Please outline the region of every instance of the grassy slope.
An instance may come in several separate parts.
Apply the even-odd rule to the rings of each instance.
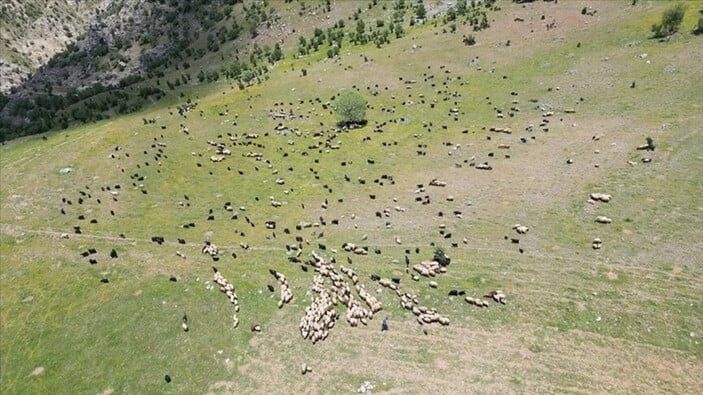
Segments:
[[[415,392],[481,389],[488,391],[606,391],[610,389],[684,391],[701,387],[701,210],[701,82],[695,71],[702,59],[698,38],[685,34],[664,45],[647,39],[645,31],[662,11],[659,2],[634,7],[600,3],[598,20],[580,17],[581,4],[573,2],[554,8],[539,3],[524,9],[507,3],[490,30],[477,34],[478,47],[463,47],[460,35],[444,35],[426,25],[380,51],[368,47],[345,52],[340,65],[328,60],[288,60],[277,66],[268,82],[240,93],[225,84],[196,88],[201,102],[186,120],[161,108],[52,135],[18,140],[2,147],[2,268],[0,272],[0,387],[7,393],[54,391],[97,392],[110,387],[119,392],[287,391],[349,391],[369,379],[379,388]],[[287,262],[283,244],[293,242],[293,234],[269,240],[262,221],[275,218],[281,228],[320,217],[340,219],[340,226],[301,232],[314,247],[319,241],[333,247],[368,234],[368,244],[382,246],[382,254],[353,259],[360,274],[400,275],[404,247],[420,245],[423,253],[412,261],[428,258],[440,222],[469,244],[450,250],[454,263],[436,291],[405,278],[402,283],[455,321],[450,329],[432,329],[426,338],[390,295],[379,295],[394,331],[380,338],[376,327],[350,329],[342,322],[325,344],[313,346],[302,341],[294,329],[305,305],[311,277]],[[369,98],[371,124],[405,116],[410,123],[339,134],[340,151],[299,153],[317,142],[311,133],[332,126],[335,117],[306,102],[319,96],[325,102],[340,89],[355,85],[362,90],[379,83],[381,95]],[[204,289],[212,264],[197,251],[209,231],[214,242],[239,258],[224,257],[218,266],[235,284],[242,301],[241,328],[231,329],[231,307],[222,295]],[[257,132],[266,148],[238,147],[224,163],[211,164],[205,141],[227,132]],[[508,306],[479,311],[443,296],[453,287],[477,296],[496,286],[508,292]],[[305,132],[305,137],[276,136],[267,113],[277,101],[311,118],[284,122]],[[280,311],[266,290],[271,266],[290,276],[296,300]],[[541,118],[529,97],[556,106],[549,132],[521,132],[528,123],[538,124]],[[436,177],[450,182],[445,190],[429,189],[434,204],[424,207],[413,201],[415,185]],[[104,203],[66,206],[67,216],[58,214],[62,197],[78,200],[78,188],[87,185]],[[628,166],[643,155],[633,150],[649,134],[658,145],[653,164]],[[225,200],[244,207],[257,228],[229,219],[221,207]],[[524,255],[502,237],[518,222],[530,225],[530,233],[521,239]],[[495,119],[493,107],[510,108],[511,91],[518,91],[521,111],[515,118]],[[615,196],[609,205],[594,207],[584,202],[588,193],[599,189]],[[495,166],[491,173],[453,165],[474,156]],[[509,125],[516,133],[487,140],[483,127]],[[79,222],[86,236],[65,240],[39,231],[68,232]],[[166,143],[166,158],[155,172],[153,138]],[[556,31],[546,32],[537,19],[542,12],[563,22]],[[409,210],[380,221],[373,212],[396,204]],[[119,201],[106,208],[110,196],[100,186],[122,184]],[[89,247],[98,248],[99,264],[91,266],[78,254]],[[148,196],[129,186],[134,172],[144,175]],[[511,20],[516,14],[534,18],[535,33]],[[273,167],[240,156],[249,151],[262,151]],[[381,187],[371,182],[383,174],[393,174],[397,185]],[[468,84],[452,81],[445,89],[442,65]],[[300,377],[297,366],[304,360],[316,369],[311,376]],[[178,325],[184,311],[191,317],[191,331],[183,334]],[[592,223],[594,215],[608,215],[616,221],[608,227]],[[439,89],[461,92],[462,98],[444,101]],[[117,144],[130,158],[106,159]],[[367,179],[366,185],[344,183],[343,174]],[[467,68],[467,60],[479,55],[483,71]],[[160,247],[146,241],[161,234],[172,243]],[[501,158],[500,142],[511,143],[511,159]],[[438,100],[435,110],[419,103],[419,95]],[[264,333],[254,336],[247,329],[254,321],[263,324]],[[428,144],[428,157],[415,157],[416,144]],[[464,113],[457,123],[446,114],[457,105]],[[277,210],[267,204],[269,195],[288,203]],[[605,240],[602,251],[589,249],[593,236]],[[435,74],[435,88],[421,81],[424,72]],[[37,365],[47,368],[44,376],[27,378]],[[462,220],[436,214],[462,209]],[[188,194],[193,207],[179,209],[182,194]],[[463,145],[449,158],[446,141]],[[98,220],[98,225],[76,220],[79,213]],[[88,236],[114,237],[124,232],[129,240],[96,239]],[[408,90],[397,77],[420,81]],[[57,174],[64,165],[76,168],[69,176]],[[178,131],[181,123],[188,125],[192,140]],[[177,225],[197,221],[197,228],[185,231]],[[189,255],[185,262],[172,254],[177,248]],[[216,221],[205,221],[209,207],[215,209]],[[166,372],[175,379],[169,387],[161,383]],[[121,255],[115,261],[106,256],[112,247]],[[144,126],[141,118],[157,118],[156,125]],[[559,108],[577,107],[574,115],[560,113]],[[192,246],[177,246],[176,237],[184,237]],[[255,249],[242,252],[238,242],[247,242]],[[422,121],[434,123],[431,134],[422,128]],[[326,211],[319,207],[326,197],[332,202]],[[110,278],[108,286],[97,283],[103,274]],[[537,137],[522,146],[517,137]],[[563,164],[567,156],[576,159],[571,168]],[[275,185],[276,177],[286,178],[286,186]],[[383,147],[380,142],[398,142],[394,148]],[[636,56],[647,52],[650,65]],[[321,188],[325,183],[334,189],[330,195]],[[497,45],[511,38],[511,48]],[[393,245],[398,234],[405,246]],[[379,110],[394,106],[394,115]],[[690,10],[684,26],[693,24]]]

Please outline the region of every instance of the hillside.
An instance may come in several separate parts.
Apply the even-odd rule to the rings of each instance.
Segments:
[[[86,3],[73,8],[76,30],[85,32],[72,42],[59,33],[56,37],[64,45],[47,52],[36,47],[44,42],[31,39],[31,33],[15,27],[5,42],[9,48],[26,47],[21,53],[2,51],[3,64],[15,71],[18,63],[27,63],[26,56],[42,58],[29,63],[32,75],[18,84],[10,83],[25,72],[10,73],[7,80],[13,89],[5,96],[0,96],[0,140],[64,128],[77,123],[86,123],[132,112],[174,93],[182,85],[193,85],[225,79],[242,87],[264,81],[269,70],[285,53],[292,56],[309,54],[334,43],[339,47],[343,34],[352,34],[359,19],[368,23],[367,36],[380,46],[402,34],[402,28],[414,22],[414,8],[404,2],[397,3],[344,1],[340,2],[269,1],[217,0],[182,0],[145,2],[138,0],[111,0],[92,8]],[[50,3],[40,18],[44,20],[56,19],[53,14],[65,10],[57,3]],[[42,0],[33,1],[9,5],[34,11],[42,6]],[[426,15],[434,15],[446,7],[442,1],[426,8]],[[15,9],[2,14],[8,26],[15,26],[9,20]],[[84,19],[76,17],[84,9],[92,9],[94,16],[83,12]],[[45,24],[35,23],[41,34],[52,34],[40,28]],[[374,24],[387,19],[388,25]]]
[[[20,86],[24,80],[48,62],[54,55],[63,51],[85,33],[92,19],[99,8],[101,2],[94,0],[80,1],[22,0],[7,0],[0,7],[0,75],[0,93],[8,94],[13,87]]]
[[[425,1],[427,20],[418,22],[416,6],[407,2],[336,2],[330,6],[344,17],[300,14],[301,1],[273,4],[290,34],[265,29],[252,42],[242,40],[236,50],[247,51],[282,38],[282,55],[245,83],[244,68],[223,77],[235,44],[192,61],[185,81],[174,84],[184,70],[163,66],[164,76],[136,81],[134,89],[159,85],[164,94],[129,111],[6,142],[0,148],[0,393],[508,393],[703,392],[703,354],[703,94],[701,37],[690,32],[702,14],[703,1],[688,2],[679,33],[653,40],[651,30],[671,3],[630,1],[490,2],[476,6]],[[343,127],[336,112],[343,92],[354,92],[364,99],[366,124]]]

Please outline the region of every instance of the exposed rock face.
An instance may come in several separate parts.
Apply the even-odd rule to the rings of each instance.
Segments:
[[[48,62],[54,55],[65,50],[72,43],[76,42],[85,32],[97,10],[106,6],[110,0],[70,0],[58,1],[36,0],[6,0],[0,8],[0,52],[0,93],[7,94],[13,86],[19,85],[22,81]]]

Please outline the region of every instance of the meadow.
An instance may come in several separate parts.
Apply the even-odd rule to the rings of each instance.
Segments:
[[[368,380],[379,393],[630,392],[700,393],[703,389],[703,126],[702,37],[689,34],[703,3],[689,2],[681,33],[664,42],[652,39],[649,29],[667,6],[667,2],[564,1],[523,5],[500,1],[501,10],[491,13],[491,28],[477,33],[459,23],[455,34],[426,23],[380,49],[372,45],[343,48],[337,59],[318,54],[277,62],[266,82],[241,90],[227,81],[181,87],[176,95],[136,113],[62,131],[13,140],[0,147],[0,393],[349,393]],[[368,325],[352,328],[341,319],[325,341],[315,344],[301,338],[297,326],[311,298],[312,275],[288,258],[296,236],[302,237],[303,261],[314,251],[354,269],[384,307]],[[420,325],[391,292],[372,281],[371,275],[401,278],[400,285],[451,320],[450,326]],[[368,102],[368,124],[361,129],[338,130],[331,99],[342,90],[357,90]],[[435,246],[441,246],[453,260],[434,288],[406,273],[405,256],[414,264],[431,259]],[[232,328],[232,306],[217,289],[208,289],[214,264],[233,283],[240,298],[239,328]],[[458,288],[477,298],[496,288],[506,292],[508,304],[477,308],[447,293]],[[278,310],[270,268],[288,276],[294,295],[292,303]],[[214,149],[207,141],[224,142],[233,152],[221,162],[211,162]],[[219,246],[221,258],[216,262],[200,252],[206,239]],[[346,241],[369,247],[369,255],[355,255],[341,250]],[[593,191],[613,195],[609,203],[586,202]],[[657,144],[654,151],[636,150],[648,136]],[[97,250],[95,265],[79,254],[91,247]],[[198,105],[184,116],[177,111],[187,99]],[[511,227],[526,224],[530,231],[520,236]],[[476,36],[476,46],[461,43],[468,33]],[[184,312],[189,316],[189,332],[179,326]],[[594,17],[580,13],[584,5],[598,10]],[[390,331],[380,332],[382,317],[389,317]],[[612,218],[610,225],[593,222],[600,215]],[[286,119],[272,119],[271,112],[294,114]],[[491,132],[493,127],[510,127],[512,134]],[[431,179],[446,181],[446,187],[428,186]],[[474,164],[489,162],[493,170],[478,170]],[[301,376],[300,364],[310,364],[312,372]],[[602,249],[592,249],[593,238],[603,239]],[[165,237],[163,246],[150,241],[153,236]],[[264,221],[276,221],[276,230],[266,229]],[[422,204],[415,199],[426,195],[432,203]],[[295,228],[303,222],[327,225]],[[260,152],[261,161],[245,155]]]

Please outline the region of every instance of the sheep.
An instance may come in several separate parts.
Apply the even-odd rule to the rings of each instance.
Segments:
[[[188,332],[189,331],[188,322],[188,318],[186,314],[184,314],[182,318],[182,322],[181,326],[184,332]]]
[[[423,276],[428,277],[433,277],[438,274],[446,272],[446,268],[440,266],[439,262],[433,261],[424,261],[419,264],[413,265],[413,270]]]
[[[201,251],[203,254],[207,254],[211,256],[212,258],[216,260],[219,256],[219,250],[217,246],[208,241],[205,244],[202,248]]]
[[[488,303],[485,301],[467,296],[466,298],[465,296],[465,301],[468,303],[476,306],[482,308],[488,307]]]
[[[526,234],[529,230],[530,229],[526,226],[519,224],[515,224],[512,228],[514,231],[515,229],[518,234]]]
[[[505,295],[502,291],[498,290],[493,290],[495,291],[491,291],[485,295],[484,296],[484,297],[489,298],[491,298],[498,303],[505,304],[506,304],[505,299]]]
[[[278,303],[278,308],[282,308],[284,304],[288,303],[292,300],[293,296],[292,292],[289,287],[288,282],[286,278],[283,274],[276,271],[272,269],[268,271],[278,280],[281,285],[280,292],[280,299]],[[269,286],[269,288],[273,293],[273,287]]]
[[[592,248],[596,250],[601,249],[602,245],[602,240],[599,238],[595,238],[592,242]]]
[[[234,290],[234,286],[226,279],[222,275],[215,266],[212,267],[214,274],[213,279],[216,284],[220,286],[220,290],[225,293],[230,301],[234,306],[235,312],[238,312],[239,310],[238,298]]]
[[[612,219],[608,217],[604,216],[597,216],[595,220],[595,222],[605,224],[610,224],[612,221]]]
[[[604,202],[606,203],[610,201],[612,197],[611,195],[603,193],[592,193],[589,195],[589,199],[594,202],[601,201],[599,202]]]
[[[439,180],[435,178],[436,179],[432,179],[429,183],[430,186],[442,187],[446,187],[447,183],[443,181],[439,181]]]
[[[502,128],[500,127],[491,127],[489,130],[493,132],[507,134],[511,134],[513,130],[507,127]]]

